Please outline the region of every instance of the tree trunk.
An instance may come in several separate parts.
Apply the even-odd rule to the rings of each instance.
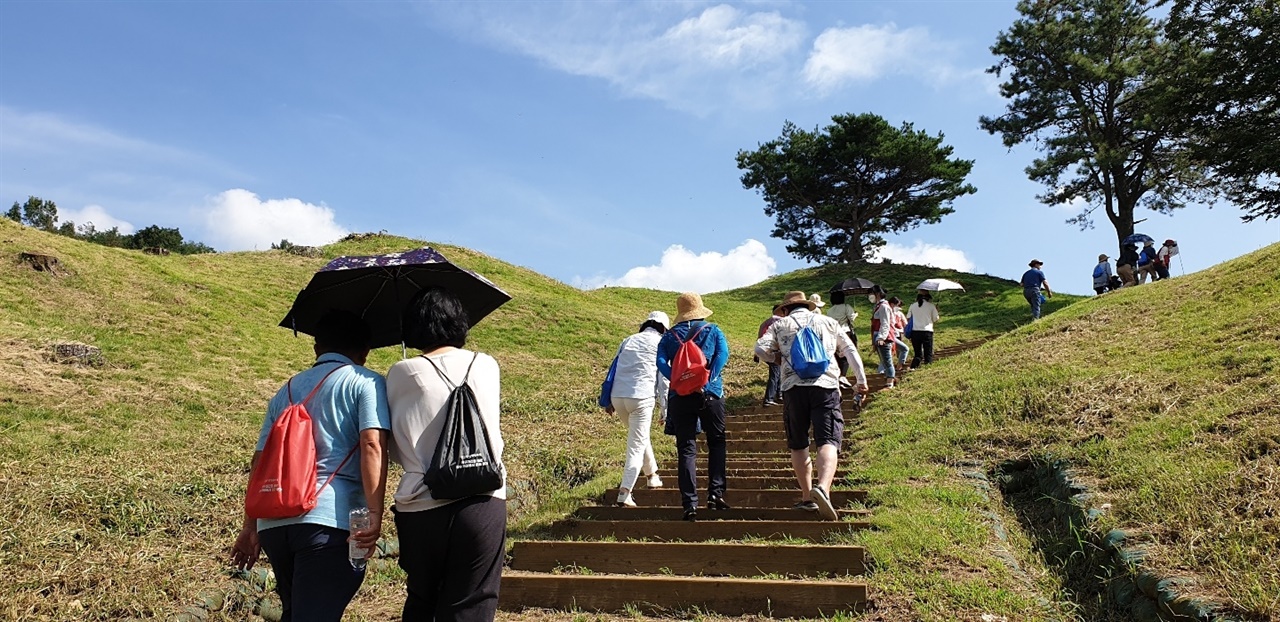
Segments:
[[[1123,240],[1133,234],[1135,229],[1134,220],[1134,214],[1136,206],[1136,197],[1131,198],[1120,192],[1117,197],[1117,206],[1116,213],[1114,217],[1109,216],[1117,235],[1117,246],[1119,250],[1123,250]]]
[[[852,240],[840,258],[843,263],[852,263],[864,261],[866,251],[863,242],[863,236],[862,231],[849,231]]]

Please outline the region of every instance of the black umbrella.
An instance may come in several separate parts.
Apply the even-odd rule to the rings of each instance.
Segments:
[[[857,294],[864,293],[868,293],[876,284],[866,279],[860,278],[848,278],[832,286],[829,292],[841,292]]]
[[[401,319],[405,304],[418,291],[431,287],[446,287],[461,301],[473,326],[483,318],[509,300],[510,296],[484,277],[450,263],[434,249],[428,247],[409,251],[384,255],[338,257],[314,275],[306,287],[298,295],[291,309],[279,325],[310,335],[324,314],[333,309],[346,310],[362,317],[371,327],[373,349],[403,342]]]

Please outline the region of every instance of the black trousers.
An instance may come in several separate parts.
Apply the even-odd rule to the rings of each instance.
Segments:
[[[320,525],[303,523],[270,528],[259,532],[259,542],[271,563],[282,605],[282,622],[340,622],[347,606],[358,590],[365,576],[365,570],[353,570],[348,557],[348,531]]]
[[[708,495],[723,497],[726,489],[726,461],[727,455],[725,413],[722,399],[708,393],[699,393],[687,396],[671,396],[668,402],[668,417],[675,425],[679,466],[678,479],[683,508],[687,511],[698,506],[698,496],[696,488],[696,448],[697,427],[699,423],[706,436],[708,448]]]
[[[930,331],[913,330],[911,337],[912,347],[914,354],[911,362],[910,367],[914,369],[919,367],[922,363],[927,364],[932,363],[933,359],[934,341],[934,333]]]
[[[417,512],[399,512],[393,508],[400,544],[399,566],[407,573],[407,596],[403,611],[403,621],[456,622],[491,622],[496,614],[504,552],[507,514],[505,500],[479,494],[436,509]]]

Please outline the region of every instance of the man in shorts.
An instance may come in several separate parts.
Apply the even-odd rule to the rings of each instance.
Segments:
[[[803,498],[794,508],[818,512],[827,520],[838,520],[839,516],[830,499],[830,492],[836,471],[844,424],[841,409],[841,396],[839,386],[840,370],[833,353],[843,356],[856,377],[856,391],[861,394],[867,393],[867,380],[861,358],[847,334],[835,320],[814,312],[815,304],[798,291],[791,291],[774,310],[781,316],[756,343],[755,352],[762,360],[778,362],[782,371],[783,413],[792,464]],[[803,327],[810,327],[818,334],[829,359],[824,373],[814,378],[804,379],[797,374],[790,359],[791,347]],[[814,464],[810,459],[810,428],[818,447],[816,486],[814,482]]]

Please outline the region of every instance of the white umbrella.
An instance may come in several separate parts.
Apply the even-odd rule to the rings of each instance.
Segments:
[[[959,283],[945,279],[937,278],[925,280],[918,285],[916,289],[921,290],[933,291],[956,290],[964,291],[964,287]]]

